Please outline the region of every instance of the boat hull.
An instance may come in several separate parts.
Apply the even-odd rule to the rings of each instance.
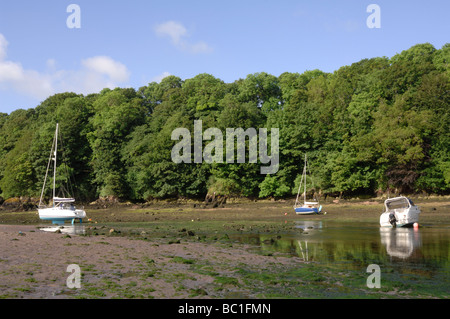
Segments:
[[[318,214],[320,212],[320,208],[312,207],[314,208],[306,207],[297,207],[295,208],[295,212],[297,215],[301,215]]]
[[[380,219],[380,226],[385,227],[408,227],[413,226],[413,224],[419,222],[419,218],[420,210],[414,207],[409,208],[411,209],[401,212],[385,212],[381,214]],[[390,221],[390,214],[394,214],[396,221],[394,225]]]
[[[87,216],[84,210],[61,209],[59,208],[43,208],[38,210],[40,219],[43,220],[47,220],[51,221],[55,224],[63,223],[68,220],[73,222],[75,219],[79,219],[81,223],[83,218]]]

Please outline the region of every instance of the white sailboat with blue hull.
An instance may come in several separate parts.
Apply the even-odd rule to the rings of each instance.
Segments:
[[[56,175],[57,159],[58,141],[59,125],[57,124],[52,147],[42,190],[38,210],[40,219],[45,220],[52,221],[53,224],[64,224],[65,221],[71,221],[73,223],[78,219],[81,224],[82,219],[86,217],[86,213],[83,208],[77,209],[74,204],[75,200],[76,199],[68,197],[60,197],[56,196]],[[53,161],[53,187],[52,200],[49,206],[44,205],[43,201],[45,188],[50,166]]]
[[[319,214],[322,209],[322,207],[317,200],[307,201],[306,198],[306,182],[307,172],[309,169],[307,162],[307,155],[305,154],[304,168],[299,186],[298,192],[294,208],[296,215],[300,215]],[[303,196],[303,203],[299,202],[300,192],[302,188],[302,184],[304,189]]]

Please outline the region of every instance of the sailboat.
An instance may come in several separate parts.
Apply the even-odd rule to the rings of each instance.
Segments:
[[[295,204],[294,206],[295,212],[298,215],[317,214],[321,212],[322,207],[317,200],[309,201],[306,200],[306,182],[307,172],[309,169],[307,162],[307,156],[305,153],[304,167],[301,179]],[[302,188],[302,184],[304,188],[303,197],[303,204],[299,202],[300,192]]]
[[[52,146],[42,189],[38,210],[40,219],[45,220],[50,220],[54,224],[63,224],[68,220],[73,222],[77,219],[82,223],[82,219],[86,217],[86,213],[83,208],[77,209],[74,205],[75,199],[68,197],[56,197],[56,175],[58,142],[59,124],[57,124],[54,138]],[[45,188],[50,167],[51,162],[53,162],[53,199],[50,206],[44,205],[43,201]]]

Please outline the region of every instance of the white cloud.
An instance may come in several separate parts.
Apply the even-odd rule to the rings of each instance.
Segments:
[[[154,77],[149,81],[151,82],[155,82],[159,83],[165,78],[171,75],[169,72],[163,72],[163,73]]]
[[[87,58],[89,59],[82,60],[81,64],[90,72],[106,75],[113,81],[119,83],[128,81],[130,74],[125,65],[119,62],[115,61],[111,58],[107,56],[96,56],[98,57]]]
[[[196,43],[188,42],[185,38],[189,36],[186,28],[180,23],[173,21],[168,21],[158,25],[154,28],[155,34],[160,37],[166,37],[170,38],[171,42],[180,50],[189,52],[194,54],[203,53],[211,53],[213,50],[208,44],[202,41]]]
[[[168,36],[175,45],[177,45],[180,43],[182,36],[186,36],[187,32],[186,28],[182,25],[179,23],[172,21],[167,21],[167,22],[160,24],[155,27],[155,32],[158,36],[163,37]]]
[[[77,70],[57,70],[57,63],[55,59],[46,60],[47,72],[43,73],[33,70],[24,69],[21,63],[7,60],[7,50],[8,43],[3,35],[0,33],[0,90],[13,90],[17,92],[39,100],[44,99],[56,93],[69,91],[84,94],[94,93],[98,92],[104,88],[114,88],[129,80],[130,73],[126,66],[108,56],[98,56],[85,59],[80,62],[81,67]]]
[[[8,42],[4,36],[0,33],[0,89],[9,89],[11,88],[18,92],[40,99],[44,98],[50,95],[52,91],[51,81],[48,76],[39,73],[33,70],[25,70],[20,63],[10,61],[6,60]]]

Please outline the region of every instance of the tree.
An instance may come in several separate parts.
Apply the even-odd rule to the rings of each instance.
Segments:
[[[432,128],[432,114],[429,110],[417,111],[409,108],[403,99],[399,98],[391,105],[382,103],[375,115],[375,123],[374,138],[380,157],[376,163],[384,167],[385,177],[384,181],[387,187],[395,187],[401,192],[409,192],[416,191],[416,181],[418,177],[418,172],[422,162],[427,155],[427,148],[424,142],[427,137],[430,133]]]
[[[0,113],[0,190],[3,197],[39,194],[45,172],[56,123],[60,124],[64,152],[58,168],[71,172],[78,198],[90,200],[98,196],[112,196],[139,201],[151,198],[186,197],[202,198],[208,192],[240,196],[283,197],[295,195],[303,166],[304,153],[308,154],[315,186],[323,193],[346,195],[369,194],[382,190],[395,189],[400,192],[428,192],[446,194],[450,191],[450,155],[449,78],[450,43],[438,50],[428,43],[415,45],[391,57],[364,59],[330,73],[314,70],[297,73],[286,72],[277,77],[264,72],[254,73],[230,83],[205,73],[185,80],[173,75],[165,78],[159,83],[153,82],[136,90],[132,88],[107,89],[85,96],[69,92],[52,95],[34,109],[13,111],[10,115]],[[235,145],[232,165],[226,162],[226,146],[223,152],[223,163],[194,162],[193,153],[187,163],[174,163],[171,150],[178,141],[172,140],[172,132],[178,128],[186,128],[191,134],[191,146],[194,145],[194,123],[197,119],[202,121],[203,134],[208,128],[217,128],[223,133],[221,141],[225,147],[227,128],[257,131],[262,128],[279,129],[279,166],[276,174],[261,175],[262,162],[249,163],[249,140],[245,139],[245,161],[238,163]],[[202,149],[213,144],[202,140]],[[60,174],[57,184],[68,177]]]
[[[33,170],[32,164],[29,157],[29,150],[31,142],[32,131],[26,131],[18,141],[16,145],[4,158],[4,170],[2,178],[0,181],[0,187],[5,198],[25,196],[33,196],[37,195],[37,191],[35,187],[36,183],[36,177]]]
[[[260,107],[263,113],[267,113],[271,111],[280,108],[282,96],[281,95],[281,90],[278,81],[278,77],[262,72],[248,75],[245,80],[239,83],[239,101],[244,102],[252,102],[256,106]]]
[[[90,125],[92,125],[92,131],[87,134],[87,138],[92,149],[91,165],[94,173],[93,183],[97,184],[99,196],[115,196],[119,198],[127,198],[129,189],[126,183],[126,171],[120,156],[122,148],[133,128],[138,125],[143,123],[145,118],[146,110],[142,104],[142,100],[133,89],[116,89],[103,92],[96,100],[93,105],[94,114],[90,119]]]

